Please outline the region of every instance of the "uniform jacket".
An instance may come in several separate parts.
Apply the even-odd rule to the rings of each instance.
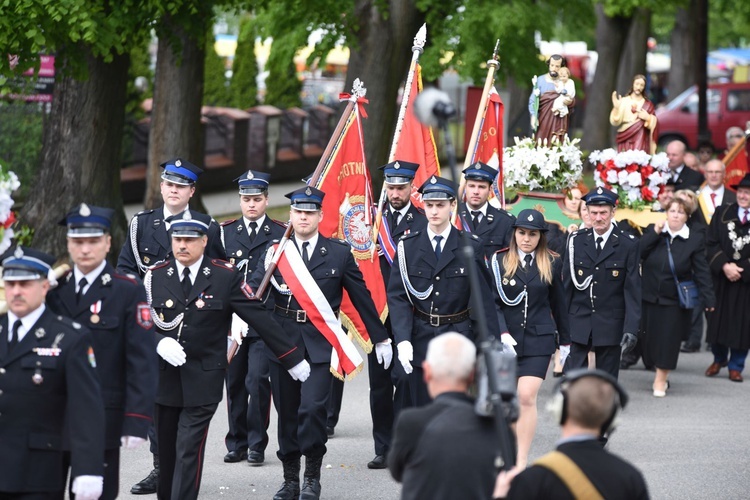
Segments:
[[[119,448],[121,436],[127,435],[145,438],[153,417],[154,401],[158,379],[156,345],[154,339],[154,328],[148,309],[145,291],[140,281],[118,273],[107,263],[101,273],[82,297],[79,305],[76,301],[76,285],[72,270],[47,296],[48,307],[54,312],[73,319],[88,328],[91,332],[101,386],[106,418],[106,449]]]
[[[620,343],[624,333],[637,334],[641,311],[641,278],[639,272],[639,264],[640,260],[638,242],[632,235],[625,235],[615,226],[600,255],[597,255],[593,229],[589,228],[572,233],[563,258],[563,278],[569,315],[569,325],[572,341],[587,345],[590,335],[594,346],[614,346]],[[589,276],[594,277],[589,287],[580,292],[574,285],[572,279],[573,273],[580,284]]]
[[[642,262],[642,299],[646,302],[665,305],[679,305],[676,286],[669,262],[667,248],[668,233],[664,232],[657,234],[652,225],[647,228],[640,242],[640,251]],[[693,280],[697,283],[704,307],[714,307],[716,301],[709,269],[705,254],[705,240],[702,232],[691,230],[688,238],[684,239],[680,236],[675,237],[671,244],[671,252],[678,281]]]
[[[688,167],[684,166],[676,182],[675,189],[677,190],[684,189],[697,190],[705,180],[703,174]]]
[[[164,330],[156,323],[157,341],[166,336],[177,339],[185,350],[186,363],[177,368],[160,358],[159,384],[156,402],[164,406],[187,407],[217,403],[222,400],[224,376],[227,365],[227,336],[230,330],[232,312],[236,314],[256,330],[264,341],[288,369],[302,361],[302,354],[287,338],[277,323],[258,300],[250,300],[251,294],[247,286],[243,286],[243,275],[235,266],[228,262],[204,256],[189,297],[185,299],[176,265],[170,260],[152,269],[144,280],[148,292],[150,279],[151,305],[161,321],[170,322],[181,313],[185,313],[181,324],[170,330]]]
[[[516,218],[504,210],[498,209],[488,204],[487,208],[486,215],[482,217],[480,223],[476,229],[471,228],[471,232],[479,237],[483,243],[485,256],[489,258],[498,250],[508,247],[513,233],[513,228]],[[461,213],[465,221],[471,225],[472,218],[469,208],[465,206]]]
[[[7,350],[8,316],[0,315],[0,492],[64,491],[63,448],[63,432],[67,415],[71,441],[72,477],[103,474],[104,448],[104,411],[90,333],[78,323],[54,314],[47,308],[33,327],[9,354]],[[42,378],[38,384],[31,379],[37,372]]]
[[[728,205],[723,205],[716,209],[707,233],[706,243],[708,260],[712,273],[722,279],[726,279],[722,269],[724,264],[734,262],[740,267],[744,269],[741,274],[741,282],[750,284],[750,244],[746,244],[743,249],[739,251],[740,259],[734,259],[734,250],[729,235],[728,224],[733,223],[735,227],[734,231],[738,238],[742,238],[750,234],[750,223],[743,225],[738,216],[739,207],[736,202]]]
[[[694,225],[696,224],[705,229],[710,223],[711,219],[711,215],[704,211],[700,203],[699,206],[691,216],[690,220]],[[736,193],[733,191],[725,187],[721,205],[730,205],[736,203]],[[698,198],[700,199],[702,195],[700,189],[698,192]],[[721,206],[715,208],[714,214],[715,213],[720,210]],[[705,183],[703,187],[705,187]]]
[[[498,294],[497,302],[502,311],[509,332],[517,343],[515,347],[518,356],[532,356],[553,354],[556,348],[556,334],[559,335],[559,344],[564,345],[570,344],[570,336],[564,290],[562,279],[562,262],[559,256],[554,257],[552,270],[553,276],[552,285],[542,282],[535,258],[529,270],[519,267],[513,277],[506,279],[502,260],[509,250],[505,249],[496,253],[499,274],[492,270],[495,286],[502,286],[505,296],[511,301],[525,290],[528,295],[526,300],[515,306],[510,306],[504,303]]]
[[[352,303],[359,313],[366,327],[373,344],[384,341],[389,337],[380,319],[362,275],[351,253],[350,245],[340,240],[330,239],[319,235],[316,247],[311,251],[308,270],[335,313],[340,309],[344,289],[348,294]],[[284,333],[291,342],[314,363],[331,363],[332,346],[314,326],[311,322],[298,323],[294,318],[284,318],[274,313],[275,318],[283,325]],[[265,295],[267,308],[277,306],[287,309],[298,310],[303,309],[292,295],[283,295],[270,283]],[[265,266],[258,266],[253,275],[251,286],[256,289],[265,274]],[[285,283],[278,269],[273,274],[279,287]],[[286,245],[296,244],[291,238]]]
[[[267,246],[271,241],[282,239],[286,229],[285,225],[266,216],[263,226],[258,228],[255,239],[251,243],[248,231],[243,218],[222,222],[221,225],[223,230],[226,259],[237,266],[242,273],[244,281],[250,281],[255,268],[262,264]],[[249,328],[248,337],[259,337],[253,328]]]
[[[411,204],[405,216],[401,218],[397,227],[392,232],[393,241],[397,244],[402,237],[412,233],[425,230],[427,226],[427,220],[423,210]],[[380,265],[385,284],[387,285],[390,277],[391,267],[384,256],[380,256]],[[390,221],[391,214],[390,207],[383,212],[383,217],[388,217]]]
[[[475,341],[472,324],[470,320],[433,327],[425,320],[418,318],[414,315],[414,307],[427,314],[450,315],[460,313],[470,308],[470,287],[468,269],[465,260],[459,256],[459,239],[462,233],[452,227],[448,238],[444,245],[438,262],[427,232],[414,233],[402,238],[408,279],[416,291],[424,292],[433,284],[433,291],[425,300],[419,300],[405,289],[397,258],[394,262],[387,289],[389,311],[395,342],[410,341],[414,349],[414,363],[418,364],[425,359],[427,343],[435,336],[450,331],[456,331]],[[481,241],[475,235],[468,238],[474,250],[474,259],[482,291],[482,299],[489,334],[498,337],[504,330],[498,317],[500,313],[496,307],[491,278],[485,262]],[[475,314],[472,310],[472,320]]]
[[[491,499],[496,477],[494,466],[495,459],[500,453],[500,441],[492,419],[480,417],[474,411],[473,401],[463,393],[447,392],[437,396],[433,402],[424,407],[403,409],[395,425],[393,441],[388,456],[388,464],[391,474],[395,480],[403,483],[401,499]]]
[[[163,219],[163,205],[155,209],[141,211],[132,218],[129,224],[125,242],[121,250],[116,267],[118,271],[143,277],[146,272],[141,270],[141,265],[149,267],[173,257],[170,238]],[[223,246],[220,226],[210,216],[191,210],[191,216],[209,225],[208,234],[208,241],[205,254],[212,258],[225,259],[225,252]],[[138,251],[137,256],[133,251],[131,236],[134,231],[134,223],[136,227],[135,233]],[[183,212],[174,217],[180,217]]]
[[[629,463],[605,450],[600,443],[593,439],[581,441],[572,441],[560,444],[557,450],[568,456],[583,472],[602,496],[608,500],[647,500],[649,496],[646,484],[641,473]],[[507,499],[540,500],[570,500],[574,498],[565,485],[555,473],[544,467],[536,465],[530,467],[514,478]]]

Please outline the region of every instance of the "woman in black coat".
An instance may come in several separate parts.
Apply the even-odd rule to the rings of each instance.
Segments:
[[[514,224],[514,234],[509,248],[498,251],[491,258],[491,268],[499,295],[498,304],[501,309],[517,354],[518,397],[520,404],[519,418],[516,427],[518,449],[516,465],[525,467],[535,431],[537,419],[537,394],[547,372],[551,357],[556,349],[556,333],[560,334],[560,347],[563,364],[570,351],[570,341],[562,280],[562,263],[560,257],[548,249],[546,237],[547,226],[541,213],[536,210],[528,209],[520,212]]]
[[[668,243],[673,258],[675,273],[678,281],[695,280],[707,312],[714,311],[715,297],[705,252],[704,232],[692,230],[686,224],[692,209],[683,199],[673,198],[667,206],[667,219],[647,228],[639,242],[642,262],[642,333],[640,339],[645,365],[657,367],[652,393],[656,397],[665,397],[667,388],[669,371],[675,370],[683,335],[689,334],[691,323],[691,310],[680,308],[675,279],[670,266],[668,255]]]

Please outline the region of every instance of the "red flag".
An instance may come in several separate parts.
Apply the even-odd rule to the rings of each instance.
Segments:
[[[415,74],[412,80],[410,91],[408,95],[409,101],[407,105],[400,133],[398,137],[396,147],[391,161],[396,160],[409,161],[420,165],[413,182],[412,197],[412,203],[419,207],[423,206],[420,196],[416,190],[428,179],[433,175],[440,176],[440,169],[435,141],[431,128],[419,122],[413,112],[413,104],[418,94],[422,89],[421,66],[416,64]]]
[[[503,148],[504,124],[503,125],[504,105],[499,95],[493,86],[489,93],[486,113],[482,125],[480,135],[477,141],[476,149],[474,155],[474,161],[480,161],[498,169],[498,174],[493,183],[492,194],[502,200],[504,195],[502,162]]]
[[[360,113],[364,114],[358,103],[348,120],[341,138],[316,186],[326,194],[322,206],[324,217],[318,229],[322,235],[346,240],[350,244],[352,253],[358,264],[376,307],[383,322],[387,314],[385,287],[379,264],[379,260],[372,241],[372,215],[370,211],[372,204],[372,192],[370,176],[365,161]],[[342,322],[355,336],[367,353],[371,351],[372,345],[364,324],[345,291],[341,309]]]

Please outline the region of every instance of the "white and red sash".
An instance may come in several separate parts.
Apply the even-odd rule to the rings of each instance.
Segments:
[[[287,285],[302,309],[306,311],[307,318],[326,339],[332,345],[331,372],[339,378],[343,379],[360,371],[363,366],[363,360],[353,343],[344,332],[338,319],[325,296],[309,272],[294,244],[286,244],[280,257],[277,267]],[[273,246],[273,251],[276,251],[278,244]]]

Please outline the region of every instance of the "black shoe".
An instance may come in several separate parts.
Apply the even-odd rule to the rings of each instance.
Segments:
[[[300,485],[299,481],[285,481],[280,488],[276,493],[273,498],[273,500],[297,500],[300,496]]]
[[[150,472],[148,476],[133,486],[130,491],[131,494],[138,495],[155,494],[157,490],[157,486],[159,477],[159,469],[155,468]]]
[[[264,453],[261,451],[251,451],[247,457],[247,462],[251,465],[256,466],[261,466],[264,462]]]
[[[321,491],[321,485],[319,479],[312,477],[305,477],[304,485],[301,491],[299,496],[299,500],[319,500]]]
[[[241,451],[235,450],[227,453],[224,457],[224,463],[236,463],[244,460],[248,458],[248,454],[247,451]]]
[[[328,437],[333,437],[334,435],[334,428],[332,427],[326,426],[326,432]]]
[[[367,466],[368,469],[383,469],[387,468],[387,461],[386,456],[382,455],[376,455],[373,460],[368,463]]]
[[[683,344],[680,349],[680,352],[685,353],[692,353],[699,352],[700,348],[700,346],[695,346],[687,344]]]

